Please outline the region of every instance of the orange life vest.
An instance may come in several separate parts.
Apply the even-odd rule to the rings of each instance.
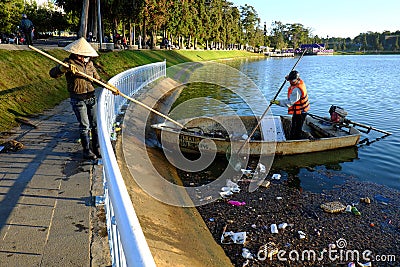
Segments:
[[[288,113],[291,114],[300,114],[303,112],[307,112],[310,108],[306,86],[303,81],[303,80],[300,79],[299,81],[300,82],[295,85],[291,85],[288,89],[288,97],[289,99],[292,92],[295,88],[299,88],[301,92],[301,98],[290,107],[288,109]]]

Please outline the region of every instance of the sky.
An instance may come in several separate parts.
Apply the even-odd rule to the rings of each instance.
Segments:
[[[262,27],[266,21],[267,30],[271,29],[272,22],[279,21],[285,24],[301,23],[304,28],[310,28],[312,35],[317,35],[321,38],[332,37],[353,38],[361,33],[365,33],[369,31],[380,33],[387,30],[393,32],[400,30],[400,0],[385,0],[381,1],[373,0],[347,0],[325,1],[317,1],[279,0],[228,0],[238,7],[247,4],[254,7],[261,21]]]

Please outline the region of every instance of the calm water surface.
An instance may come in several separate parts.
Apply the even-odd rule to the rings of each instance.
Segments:
[[[312,190],[323,187],[329,188],[344,181],[343,177],[382,184],[400,190],[400,156],[400,136],[399,95],[400,91],[398,83],[400,76],[400,55],[367,55],[365,56],[309,56],[303,57],[296,68],[307,86],[311,103],[310,113],[322,116],[329,116],[328,110],[331,105],[337,105],[343,107],[350,114],[346,117],[351,120],[391,132],[392,135],[371,144],[349,149],[321,153],[280,158],[276,158],[274,166],[283,170],[283,175],[295,175],[300,179],[302,188]],[[262,102],[262,95],[268,100],[273,98],[283,82],[284,78],[296,62],[297,58],[268,58],[260,60],[243,60],[226,63],[236,68],[251,79],[263,94],[254,94],[253,100]],[[241,113],[246,113],[240,106],[240,101],[234,96],[228,93],[217,96],[225,99],[234,107],[241,109]],[[218,107],[211,102],[200,106],[211,114],[223,113]],[[273,115],[285,115],[287,110],[276,106],[272,106]],[[284,98],[287,92],[287,84],[277,98]],[[378,133],[371,132],[369,140],[382,135]],[[267,106],[259,105],[261,113]],[[241,84],[239,80],[231,82]],[[326,178],[327,172],[331,174]],[[254,91],[249,90],[249,95]],[[322,171],[325,175],[319,175]]]

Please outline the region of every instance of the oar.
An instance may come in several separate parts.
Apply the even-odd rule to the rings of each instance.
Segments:
[[[272,102],[275,101],[278,96],[286,83],[286,77],[284,81],[282,84],[279,89],[276,93],[273,99],[270,103],[267,108],[262,115],[258,121],[257,125],[254,128],[243,144],[241,146],[237,152],[234,152],[238,155],[239,155],[244,146],[247,144],[256,131],[257,129],[260,125],[262,121],[262,120],[269,110],[272,105]],[[294,65],[291,70],[292,71],[293,71],[301,59],[304,55],[306,51],[305,49]],[[241,166],[240,162],[238,161],[233,165],[236,171],[240,170]]]
[[[160,116],[166,119],[184,129],[186,127],[180,123],[161,113],[156,110],[155,110],[143,103],[135,99],[128,96],[121,92],[114,86],[112,86],[82,72],[78,71],[77,72],[78,74],[90,80],[119,95],[139,105]],[[43,55],[65,67],[67,68],[71,67],[67,63],[63,62],[52,56],[38,49],[31,45],[29,45],[29,48]]]
[[[354,126],[358,126],[366,129],[368,130],[364,132],[368,134],[371,130],[379,132],[384,134],[387,136],[393,134],[389,132],[384,130],[383,130],[367,125],[360,123],[355,122],[347,119],[344,119],[343,123],[339,123],[336,124],[341,124],[345,123],[346,124],[353,124]],[[306,114],[310,116],[310,117],[317,118],[328,122],[335,123],[328,119],[320,116],[308,113]]]

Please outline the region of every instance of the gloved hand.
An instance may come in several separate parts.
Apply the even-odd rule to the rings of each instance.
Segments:
[[[280,103],[280,101],[278,100],[270,100],[271,105],[272,104],[279,105]]]
[[[69,71],[70,71],[74,74],[76,74],[78,71],[77,67],[75,65],[71,64],[69,66]]]
[[[59,67],[60,71],[64,73],[68,71],[72,72],[74,74],[78,72],[78,70],[76,66],[71,64],[70,63],[69,67],[65,67],[64,65],[60,65]]]
[[[106,84],[111,88],[112,88],[112,93],[115,95],[119,95],[120,93],[119,89],[115,86],[109,83]]]

